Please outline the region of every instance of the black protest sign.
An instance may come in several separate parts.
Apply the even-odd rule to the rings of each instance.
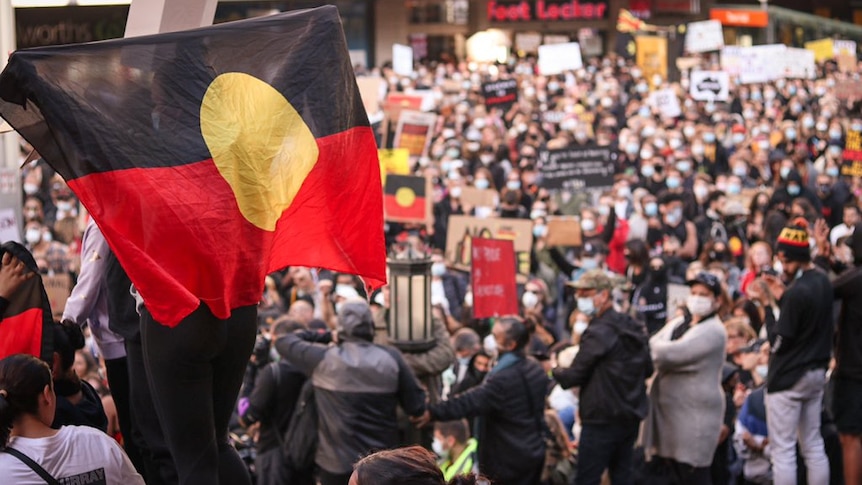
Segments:
[[[512,106],[518,100],[518,84],[516,79],[510,79],[506,80],[501,80],[482,84],[482,91],[485,98],[485,104],[487,108],[495,107],[499,107],[505,110]]]
[[[539,157],[540,185],[548,189],[579,189],[613,186],[614,165],[609,147],[590,146],[541,151]]]

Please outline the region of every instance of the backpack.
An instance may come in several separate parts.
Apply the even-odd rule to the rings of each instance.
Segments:
[[[318,413],[311,377],[303,385],[293,414],[283,439],[283,452],[286,463],[290,464],[292,468],[297,470],[313,468],[315,463],[315,458],[318,442]]]

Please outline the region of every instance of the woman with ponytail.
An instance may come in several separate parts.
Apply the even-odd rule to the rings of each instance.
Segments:
[[[447,483],[441,470],[437,463],[435,455],[421,446],[412,446],[403,448],[381,451],[367,456],[356,463],[348,485],[488,485],[489,481],[473,474],[455,476]]]
[[[42,361],[29,355],[19,354],[0,359],[0,467],[3,483],[21,485],[53,483],[93,483],[134,485],[145,484],[119,445],[104,433],[91,427],[77,426],[65,426],[59,429],[51,429],[57,400],[49,367]]]

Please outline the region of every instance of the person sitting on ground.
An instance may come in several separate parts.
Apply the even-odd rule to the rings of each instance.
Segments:
[[[434,454],[419,446],[408,447],[381,451],[370,455],[358,461],[354,466],[354,470],[350,478],[349,485],[448,485],[468,485],[489,484],[487,480],[472,474],[466,475],[457,475],[447,482],[442,471],[437,465]]]

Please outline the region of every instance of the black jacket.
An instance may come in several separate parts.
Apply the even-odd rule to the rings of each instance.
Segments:
[[[280,446],[282,438],[287,429],[302,387],[306,379],[305,375],[292,366],[285,360],[269,364],[260,370],[249,398],[249,406],[241,416],[247,425],[251,425],[257,422],[261,422],[259,438],[257,442],[258,454]]]
[[[841,300],[840,316],[838,320],[838,330],[835,340],[835,351],[836,363],[835,376],[862,381],[862,355],[859,350],[862,346],[862,294],[862,266],[858,266],[840,275],[832,282],[835,298]]]
[[[635,423],[644,418],[648,410],[645,381],[653,372],[648,339],[645,327],[627,315],[610,310],[593,319],[581,337],[580,348],[571,367],[567,369],[555,369],[553,375],[563,388],[579,387],[580,407],[579,411],[583,424]]]
[[[543,416],[545,399],[549,385],[548,379],[540,364],[531,359],[523,358],[517,363],[488,375],[483,383],[454,398],[428,407],[434,420],[442,421],[483,416],[483,424],[477,437],[480,471],[494,483],[510,485],[536,485],[530,481],[534,473],[543,465],[545,450]]]

